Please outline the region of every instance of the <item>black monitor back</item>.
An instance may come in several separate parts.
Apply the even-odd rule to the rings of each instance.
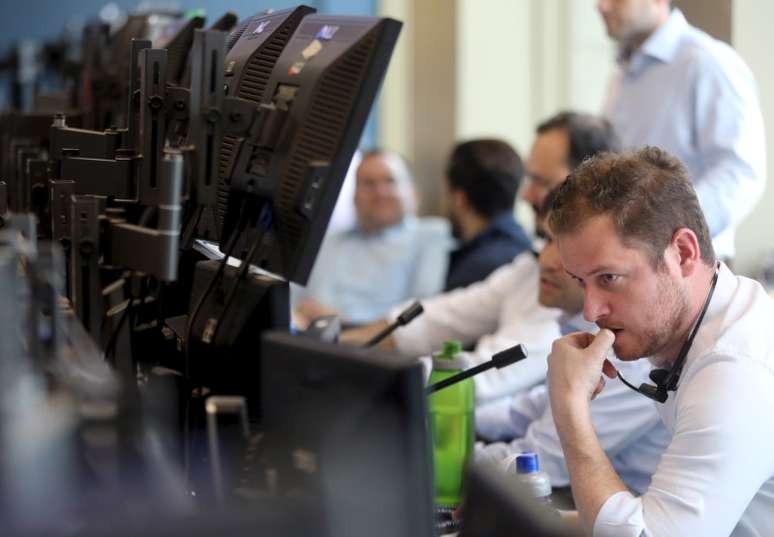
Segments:
[[[306,283],[348,167],[361,135],[369,112],[384,75],[402,24],[392,19],[311,15],[304,19],[278,59],[264,94],[264,104],[275,106],[276,112],[266,121],[269,126],[252,139],[240,139],[229,155],[226,185],[229,189],[226,207],[218,207],[224,215],[221,245],[226,244],[243,222],[240,207],[256,198],[270,199],[274,220],[275,244],[259,262],[265,269],[301,284]],[[236,257],[243,257],[250,245],[248,240],[237,244]],[[248,221],[249,228],[256,222]]]
[[[182,83],[193,42],[195,30],[204,27],[205,17],[177,18],[164,27],[158,39],[153,44],[153,48],[167,49],[167,83],[178,85]]]
[[[366,535],[384,536],[407,535],[426,537],[433,535],[432,473],[421,364],[391,354],[321,342],[305,337],[269,332],[262,340],[262,394],[268,463],[277,469],[279,491],[292,497],[308,497],[319,502],[321,513],[309,514],[325,519],[319,535],[357,536]]]
[[[315,12],[314,8],[302,5],[292,9],[279,10],[271,13],[262,13],[249,18],[239,24],[227,40],[227,54],[225,62],[225,79],[226,95],[238,97],[253,102],[257,107],[263,100],[265,91],[277,61],[300,23],[306,16]],[[235,150],[239,141],[236,136],[223,135],[219,155],[218,206],[221,208],[218,215],[218,230],[222,227],[229,190],[227,182]]]

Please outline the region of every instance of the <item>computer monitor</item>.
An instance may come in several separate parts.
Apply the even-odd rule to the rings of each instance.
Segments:
[[[372,104],[384,75],[402,24],[389,18],[343,17],[310,15],[305,17],[281,54],[263,93],[261,120],[250,135],[238,139],[221,154],[222,170],[228,192],[226,199],[219,199],[219,213],[222,217],[221,249],[226,250],[236,237],[235,256],[246,259],[248,251],[256,254],[251,262],[300,285],[306,283],[348,167],[359,140]],[[238,95],[249,81],[244,76],[235,89]],[[252,248],[266,240],[267,247]],[[271,219],[265,219],[267,206]]]
[[[205,21],[205,17],[195,16],[196,17],[175,19],[163,28],[161,35],[153,42],[153,48],[167,49],[167,82],[176,85],[182,84],[194,37],[194,30],[203,28]]]
[[[276,471],[278,492],[292,497],[307,497],[317,500],[321,513],[309,513],[324,519],[319,535],[432,536],[434,531],[432,470],[422,367],[418,362],[382,352],[321,342],[306,337],[274,332],[264,335],[261,351],[263,419],[268,465]]]
[[[295,8],[257,14],[240,23],[228,37],[226,45],[227,55],[225,61],[225,94],[247,100],[259,106],[264,97],[264,92],[279,57],[304,17],[315,12],[314,8],[302,5]],[[220,206],[226,207],[229,190],[227,181],[233,156],[239,140],[236,136],[227,134],[222,137],[218,157],[218,197]],[[214,225],[218,234],[222,228],[223,209]]]
[[[506,475],[499,467],[484,465],[472,465],[467,474],[462,526],[459,537],[516,537],[520,536],[539,537],[571,537],[579,535],[572,531],[568,524],[562,521],[558,513],[538,503],[524,486],[517,482],[515,475]]]

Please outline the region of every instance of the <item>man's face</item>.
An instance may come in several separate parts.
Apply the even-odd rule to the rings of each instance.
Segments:
[[[399,194],[397,185],[388,167],[381,156],[375,155],[364,159],[357,170],[356,179],[356,187],[354,200],[359,226],[364,232],[374,232],[379,231],[397,223],[403,218],[404,212],[403,204]]]
[[[565,129],[559,128],[546,131],[538,135],[534,142],[526,163],[526,183],[521,192],[522,199],[531,205],[535,213],[536,227],[540,228],[542,217],[539,216],[544,200],[551,189],[564,181],[570,172],[569,161],[569,140]]]
[[[664,5],[668,6],[669,2],[665,0],[598,0],[597,8],[603,19],[609,36],[616,41],[625,42],[639,39],[652,33],[658,26],[660,20],[659,16]]]
[[[619,358],[629,360],[651,356],[663,356],[679,345],[678,327],[682,318],[688,314],[688,293],[681,276],[679,265],[671,256],[665,256],[662,267],[654,268],[648,255],[639,248],[624,245],[607,215],[590,217],[576,232],[559,235],[556,239],[561,260],[567,271],[579,280],[584,291],[584,317],[600,327],[612,330],[615,335],[614,351]]]
[[[560,258],[557,245],[547,228],[543,228],[541,231],[546,240],[544,246],[539,255],[540,280],[538,297],[540,304],[546,307],[560,308],[567,313],[573,315],[583,310],[583,290],[574,278],[566,272]]]

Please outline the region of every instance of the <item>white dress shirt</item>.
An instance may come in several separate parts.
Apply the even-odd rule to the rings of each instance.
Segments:
[[[509,264],[498,269],[486,279],[470,286],[430,298],[422,301],[425,312],[411,323],[393,333],[399,353],[409,356],[428,355],[440,349],[445,340],[453,339],[460,340],[465,347],[475,343],[474,351],[469,356],[475,365],[489,360],[494,354],[520,342],[527,348],[528,358],[503,369],[493,369],[474,377],[477,402],[484,402],[523,391],[545,380],[547,365],[546,357],[552,342],[560,336],[557,320],[562,311],[541,306],[538,301],[539,268],[534,253],[527,252],[518,256]],[[401,310],[396,308],[387,317],[394,320]]]
[[[646,490],[662,454],[669,442],[670,435],[661,421],[653,402],[628,388],[618,379],[607,379],[604,389],[591,403],[591,415],[595,430],[601,444],[624,483],[633,491],[640,494]],[[561,445],[553,419],[546,384],[540,384],[526,393],[512,398],[504,404],[498,402],[478,408],[476,412],[476,429],[479,434],[490,440],[512,440],[508,443],[498,442],[476,449],[476,460],[502,462],[507,471],[514,471],[513,466],[516,456],[525,451],[538,453],[541,469],[547,473],[553,487],[569,486],[570,480]],[[648,381],[649,363],[644,360],[626,362],[611,358],[613,364],[629,382],[635,385]],[[562,321],[562,334],[578,331],[595,333],[599,330],[594,324],[586,322],[580,314]]]
[[[607,499],[597,516],[594,527],[594,536],[720,536],[747,537],[769,535],[774,527],[774,371],[774,304],[757,282],[733,275],[725,265],[721,265],[717,285],[705,317],[687,357],[677,391],[670,393],[666,403],[657,407],[663,421],[673,436],[646,493],[638,499],[626,492],[616,493]]]
[[[668,20],[625,62],[621,62],[611,77],[604,113],[616,129],[624,147],[655,146],[665,149],[684,162],[696,189],[701,206],[706,216],[716,253],[721,258],[734,257],[734,229],[760,199],[766,183],[766,159],[764,129],[755,81],[748,67],[732,48],[690,25],[678,9],[674,9]]]

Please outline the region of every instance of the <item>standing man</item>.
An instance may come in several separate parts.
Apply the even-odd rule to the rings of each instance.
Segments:
[[[519,254],[530,249],[531,241],[524,230],[514,217],[514,202],[524,174],[524,168],[520,157],[510,145],[499,139],[479,139],[457,144],[450,155],[446,173],[450,204],[450,217],[453,233],[459,244],[450,254],[444,291],[462,287],[484,279],[497,268],[512,261]]]
[[[558,190],[547,221],[556,241],[562,264],[584,289],[584,318],[600,327],[599,334],[573,333],[555,341],[549,358],[548,381],[551,407],[568,468],[576,506],[586,533],[598,536],[660,536],[689,535],[746,537],[768,534],[774,524],[774,383],[774,304],[756,281],[734,275],[723,263],[717,263],[707,225],[683,164],[661,149],[648,147],[631,153],[600,155],[580,165]],[[627,490],[602,449],[590,419],[590,400],[604,388],[603,373],[612,378],[618,373],[606,357],[611,347],[625,361],[648,357],[657,369],[651,372],[652,383],[632,388],[657,401],[657,409],[672,437],[646,493],[636,498]]]
[[[715,250],[720,260],[734,257],[734,230],[759,200],[765,187],[766,175],[764,130],[755,82],[749,69],[732,48],[690,25],[679,9],[672,8],[670,0],[598,0],[598,7],[609,34],[619,45],[618,67],[613,74],[604,111],[615,127],[625,148],[647,145],[662,147],[680,159],[687,166],[707,221]]]

